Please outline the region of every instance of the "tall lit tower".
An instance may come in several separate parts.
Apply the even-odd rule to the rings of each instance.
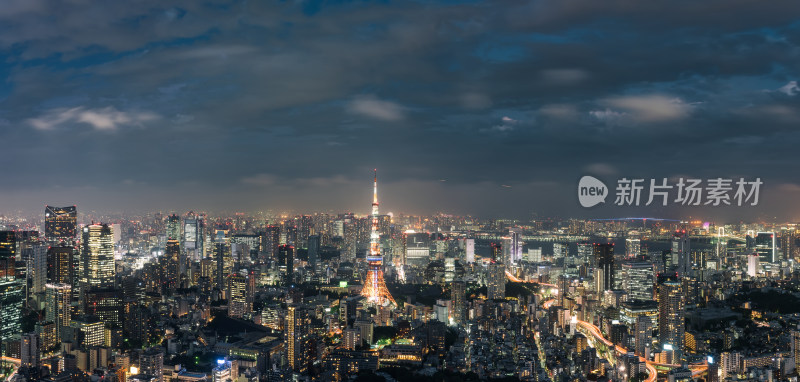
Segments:
[[[370,244],[370,250],[367,256],[368,272],[361,294],[367,298],[368,302],[380,305],[385,305],[389,303],[396,306],[396,303],[390,294],[385,284],[382,268],[382,261],[383,257],[380,253],[380,237],[378,232],[379,218],[379,206],[377,194],[377,170],[375,170],[371,221]]]
[[[83,250],[80,267],[82,284],[88,288],[105,288],[114,286],[115,268],[113,234],[111,225],[105,224],[92,224],[83,228],[82,241]]]
[[[67,207],[60,207],[46,206],[45,211],[45,239],[54,244],[59,244],[62,240],[71,243],[76,239],[77,213],[75,206]]]
[[[71,318],[70,304],[72,293],[70,284],[60,283],[46,284],[46,317],[47,321],[55,323],[55,328],[56,342],[61,342],[61,335],[65,330],[64,328],[69,327]]]
[[[661,345],[672,345],[675,350],[681,350],[684,340],[684,326],[685,298],[681,281],[677,273],[671,274],[659,274],[657,278],[658,290],[658,321],[659,341]]]
[[[169,238],[167,241],[164,254],[161,258],[161,263],[163,275],[164,276],[162,280],[164,291],[171,295],[180,285],[180,245],[178,240]]]
[[[252,312],[252,305],[250,293],[251,292],[248,287],[250,279],[243,275],[236,273],[227,277],[228,309],[228,313],[229,317],[241,318],[246,314]]]
[[[614,289],[615,274],[614,257],[614,243],[594,243],[593,248],[595,271],[595,289],[598,294],[601,294],[605,291]]]

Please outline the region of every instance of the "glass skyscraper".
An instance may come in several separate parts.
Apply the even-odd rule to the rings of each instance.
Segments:
[[[670,345],[677,350],[682,348],[684,341],[684,320],[685,300],[681,281],[677,274],[658,275],[658,320],[659,342],[661,346]]]
[[[7,350],[6,344],[14,338],[18,338],[21,333],[21,313],[23,300],[24,296],[23,291],[23,279],[18,280],[11,277],[5,277],[0,279],[0,339],[3,343],[3,349]]]
[[[614,245],[611,243],[595,243],[593,246],[593,250],[595,270],[595,278],[596,290],[599,294],[605,291],[614,289],[615,274],[614,259]]]
[[[46,206],[45,211],[45,239],[50,242],[57,244],[62,241],[71,242],[75,240],[77,232],[77,213],[76,206],[60,207]]]
[[[61,338],[62,330],[70,325],[71,317],[71,285],[62,283],[46,284],[46,320],[55,324],[56,342],[60,342]]]
[[[81,259],[81,278],[82,284],[88,288],[106,288],[114,286],[115,265],[114,258],[114,253],[113,234],[111,226],[107,224],[93,224],[83,228],[82,239],[82,243],[83,249]]]
[[[776,250],[776,240],[774,232],[757,232],[755,239],[755,252],[759,255],[761,263],[773,263],[777,261]]]
[[[633,260],[633,259],[622,263],[621,268],[623,289],[627,294],[628,301],[632,300],[651,301],[653,297],[654,273],[654,268],[652,263],[639,259]]]

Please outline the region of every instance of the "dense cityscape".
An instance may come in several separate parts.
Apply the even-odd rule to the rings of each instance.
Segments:
[[[0,179],[0,382],[800,382],[800,1],[796,0],[377,0],[0,0],[0,138],[4,171]]]
[[[376,173],[371,213],[273,215],[268,213],[239,213],[215,216],[201,212],[153,213],[141,216],[85,218],[77,206],[46,206],[39,218],[3,217],[0,239],[2,278],[0,285],[0,334],[3,377],[13,381],[413,381],[719,381],[734,380],[757,381],[796,380],[800,355],[800,268],[800,237],[795,223],[721,223],[645,218],[593,220],[534,219],[527,221],[445,215],[417,216],[380,214]]]

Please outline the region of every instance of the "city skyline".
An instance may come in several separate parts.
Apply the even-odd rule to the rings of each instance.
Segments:
[[[0,188],[0,380],[11,382],[696,382],[797,382],[800,374],[800,87],[800,4],[797,0],[611,1],[581,0],[445,0],[353,1],[145,0],[106,2],[86,0],[4,0],[0,8],[0,137],[5,165]]]
[[[523,218],[531,215],[588,217],[701,215],[736,220],[773,218],[800,221],[800,209],[796,205],[800,182],[795,175],[798,113],[797,46],[800,30],[792,15],[799,5],[787,0],[766,3],[710,1],[684,8],[620,1],[602,7],[584,0],[559,4],[512,2],[501,7],[482,2],[324,3],[313,1],[277,4],[165,2],[126,4],[52,4],[42,1],[14,1],[0,11],[4,38],[0,42],[0,71],[7,80],[0,93],[0,135],[15,165],[0,185],[3,211],[36,211],[41,204],[77,205],[103,212],[156,210],[363,210],[362,181],[375,166],[383,172],[387,210],[418,214],[424,211]],[[583,175],[617,178],[742,177],[763,179],[762,203],[756,208],[584,210],[574,200],[575,182]]]
[[[459,380],[555,381],[567,376],[581,380],[644,382],[671,381],[718,381],[727,376],[751,376],[754,381],[782,380],[797,373],[798,306],[800,279],[797,223],[746,223],[722,225],[713,222],[659,219],[655,225],[632,219],[514,221],[438,215],[426,217],[380,215],[376,169],[373,173],[372,215],[347,213],[288,216],[157,214],[80,225],[77,206],[45,206],[43,231],[24,217],[4,217],[0,254],[4,262],[0,345],[8,381],[90,380],[89,374],[116,380],[159,382],[168,379],[219,382],[255,382],[299,380],[378,380],[421,381],[432,370]],[[606,194],[594,183],[593,196]]]
[[[532,211],[527,216],[523,213],[502,215],[496,212],[486,215],[432,210],[414,213],[388,211],[385,215],[414,216],[431,216],[444,215],[482,219],[504,219],[518,221],[529,221],[559,219],[639,221],[703,221],[715,224],[758,223],[794,223],[795,219],[766,216],[762,213],[748,218],[741,214],[733,214],[734,219],[722,217],[709,211],[747,209],[758,210],[758,202],[764,199],[759,194],[760,186],[752,186],[745,178],[740,178],[744,188],[737,190],[736,179],[722,180],[729,182],[731,186],[716,199],[724,199],[724,203],[716,204],[709,187],[702,186],[704,181],[707,185],[720,179],[663,179],[669,190],[660,192],[657,185],[647,185],[648,179],[632,179],[622,178],[617,185],[601,185],[607,188],[602,204],[611,206],[600,210],[591,207],[581,209],[582,213],[574,215],[559,214],[547,215]],[[371,213],[362,213],[361,208],[299,209],[286,208],[218,209],[189,208],[182,211],[176,208],[156,209],[99,211],[90,209],[81,220],[81,224],[94,223],[110,217],[114,219],[129,216],[142,216],[152,214],[188,214],[199,213],[219,216],[234,215],[285,217],[294,215],[355,213],[356,217],[374,215],[374,205]],[[41,219],[40,212],[19,210],[1,213],[11,219],[22,218]],[[57,207],[45,205],[45,216],[49,216],[53,209],[72,209],[73,219],[77,217],[77,206]],[[701,186],[691,190],[683,185],[685,180],[687,184],[695,181]],[[576,193],[581,194],[587,192],[579,184]],[[630,190],[630,181],[634,181],[634,191]],[[759,177],[750,183],[762,182]]]

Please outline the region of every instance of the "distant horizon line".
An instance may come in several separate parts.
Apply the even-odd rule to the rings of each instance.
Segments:
[[[449,217],[469,219],[475,219],[481,221],[512,221],[522,223],[528,222],[567,221],[571,220],[603,222],[610,222],[617,221],[621,222],[652,221],[689,224],[706,223],[717,225],[750,224],[800,224],[791,220],[771,222],[763,220],[744,220],[740,219],[733,222],[725,222],[730,219],[688,217],[677,219],[662,217],[611,217],[595,218],[572,216],[567,217],[553,216],[538,216],[526,218],[502,217],[486,217],[481,214],[466,214],[439,212],[423,214],[417,213],[397,213],[390,211],[379,215],[383,216],[429,218],[434,217]],[[199,209],[188,209],[182,212],[174,209],[137,210],[133,209],[126,211],[99,211],[91,209],[81,214],[93,218],[99,217],[122,218],[127,216],[136,217],[144,217],[159,214],[166,216],[174,214],[183,217],[190,213],[218,218],[232,217],[237,215],[249,217],[259,217],[263,215],[274,218],[291,218],[299,216],[311,216],[323,214],[334,215],[350,214],[362,218],[367,218],[372,214],[368,212],[361,213],[350,210],[334,210],[297,212],[292,210],[278,212],[274,209],[244,209],[240,210],[214,209],[203,210]],[[25,218],[44,219],[44,213],[36,213],[29,211],[18,210],[12,212],[0,211],[0,217],[9,218]],[[77,204],[65,205],[57,205],[44,203],[43,208],[52,207],[57,208],[74,207],[79,216],[83,210]]]

